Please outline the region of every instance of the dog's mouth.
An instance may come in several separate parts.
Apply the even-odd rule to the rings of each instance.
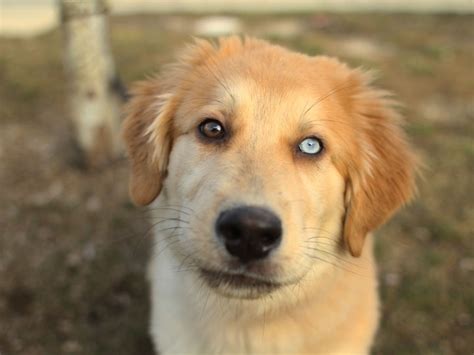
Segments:
[[[243,273],[231,273],[206,269],[200,269],[200,275],[202,278],[211,288],[230,291],[230,290],[234,290],[242,296],[247,295],[243,298],[256,298],[269,293],[281,287],[283,284],[276,282],[263,279],[258,277]],[[224,292],[229,296],[234,297],[234,291],[230,296],[228,292]]]

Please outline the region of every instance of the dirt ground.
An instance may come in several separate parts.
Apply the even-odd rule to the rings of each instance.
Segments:
[[[145,211],[132,206],[127,195],[127,164],[124,158],[98,171],[86,171],[78,163],[78,153],[72,143],[71,127],[66,107],[66,79],[63,74],[60,31],[30,39],[0,39],[0,351],[1,355],[110,354],[153,354],[147,328],[149,306],[145,267],[149,251],[148,224]],[[474,350],[474,193],[473,189],[474,149],[473,67],[474,59],[474,20],[473,16],[383,15],[349,15],[306,14],[278,16],[244,16],[240,18],[248,32],[311,54],[323,53],[341,57],[353,65],[377,69],[380,73],[379,85],[394,91],[405,105],[403,111],[408,120],[407,128],[426,165],[424,179],[420,179],[418,199],[378,232],[376,252],[380,267],[380,285],[383,302],[383,319],[373,354],[471,354]],[[111,27],[113,46],[119,70],[126,84],[156,71],[189,39],[196,16],[128,16],[114,18]]]

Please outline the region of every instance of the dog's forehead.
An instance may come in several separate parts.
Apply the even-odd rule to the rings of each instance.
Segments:
[[[290,75],[276,75],[272,73],[267,76],[235,75],[228,78],[224,84],[218,84],[213,94],[216,100],[224,104],[237,124],[241,121],[248,125],[253,124],[273,124],[278,121],[285,123],[280,128],[285,129],[292,127],[300,128],[304,130],[306,126],[315,120],[327,117],[326,113],[334,110],[334,98],[320,101],[331,91],[331,87],[327,82],[313,83],[308,80],[300,80]]]
[[[326,119],[329,115],[341,110],[337,97],[339,92],[333,90],[343,83],[326,61],[320,61],[307,57],[296,56],[296,62],[293,54],[279,58],[260,55],[239,54],[221,61],[215,60],[197,69],[194,73],[193,82],[178,110],[178,121],[179,131],[189,131],[201,117],[211,117],[223,120],[227,125],[231,121],[234,128],[245,126],[250,127],[257,125],[263,131],[279,134],[286,130],[289,136],[306,132],[315,121],[320,127],[328,122],[317,122],[321,118]]]
[[[260,78],[244,77],[240,77],[235,80],[229,89],[232,101],[234,116],[236,119],[241,118],[246,118],[246,122],[250,123],[252,122],[261,124],[281,118],[286,120],[290,119],[303,110],[304,104],[312,99],[309,93],[302,87],[280,83],[280,85],[273,85]]]

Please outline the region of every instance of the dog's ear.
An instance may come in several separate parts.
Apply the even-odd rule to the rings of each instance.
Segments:
[[[126,118],[123,124],[122,134],[124,139],[131,164],[130,193],[132,200],[138,205],[146,205],[151,203],[158,195],[161,190],[163,180],[165,176],[172,143],[172,129],[173,105],[171,99],[163,96],[157,79],[137,83],[131,90],[131,98],[126,107]]]
[[[393,107],[394,103],[386,92],[375,89],[369,85],[371,80],[368,75],[354,70],[352,79],[355,84],[351,93],[350,114],[355,126],[357,149],[350,153],[354,154],[350,159],[350,163],[346,164],[347,174],[346,197],[346,213],[343,230],[345,242],[352,256],[359,256],[362,252],[365,236],[385,222],[395,211],[412,197],[415,189],[415,175],[417,160],[400,126],[400,116]]]
[[[138,205],[148,205],[157,197],[161,190],[163,180],[166,175],[169,156],[173,141],[173,121],[175,113],[184,94],[189,88],[197,72],[196,68],[203,65],[206,59],[216,53],[217,49],[212,43],[196,39],[195,43],[187,48],[178,58],[175,64],[167,66],[165,72],[161,77],[137,83],[131,90],[131,98],[126,107],[126,118],[123,125],[122,134],[125,141],[131,164],[130,194],[134,202]],[[221,47],[225,48],[221,42]]]

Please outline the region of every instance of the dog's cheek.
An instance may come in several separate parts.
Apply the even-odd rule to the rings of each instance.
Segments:
[[[334,165],[329,160],[323,161],[317,169],[305,172],[300,196],[306,196],[304,204],[300,204],[301,210],[300,214],[304,216],[302,223],[300,243],[302,252],[313,255],[313,251],[309,252],[307,247],[320,248],[330,253],[337,253],[340,247],[342,235],[342,222],[344,214],[344,196],[345,184],[344,179]]]
[[[344,209],[344,197],[345,183],[344,178],[333,164],[329,158],[324,158],[320,161],[314,161],[311,165],[307,164],[298,168],[299,183],[295,184],[298,190],[295,194],[297,196],[302,196],[302,202],[297,205],[300,214],[304,215],[304,219],[303,223],[307,226],[322,228],[325,224],[330,223],[334,220],[338,220]]]
[[[227,181],[224,169],[218,168],[223,165],[220,163],[221,155],[215,153],[211,155],[207,150],[199,145],[192,137],[187,136],[183,136],[177,139],[171,153],[167,179],[165,182],[165,186],[168,192],[170,203],[178,205],[183,205],[189,208],[193,211],[193,215],[198,219],[203,226],[212,222],[206,220],[212,218],[212,214],[208,211],[216,211],[219,200],[223,187],[223,182]]]
[[[344,196],[345,190],[345,182],[343,178],[335,167],[331,166],[326,172],[322,178],[325,182],[322,190],[320,194],[320,200],[318,203],[321,209],[321,217],[320,215],[321,224],[328,228],[331,226],[332,231],[335,226],[342,227],[340,224],[345,210]]]
[[[192,139],[186,136],[181,136],[176,139],[170,155],[167,178],[165,182],[165,185],[168,191],[172,192],[173,196],[169,196],[174,200],[180,200],[176,202],[183,202],[188,199],[187,197],[190,183],[194,182],[196,173],[199,168],[199,158],[196,152],[196,147],[192,144]]]

